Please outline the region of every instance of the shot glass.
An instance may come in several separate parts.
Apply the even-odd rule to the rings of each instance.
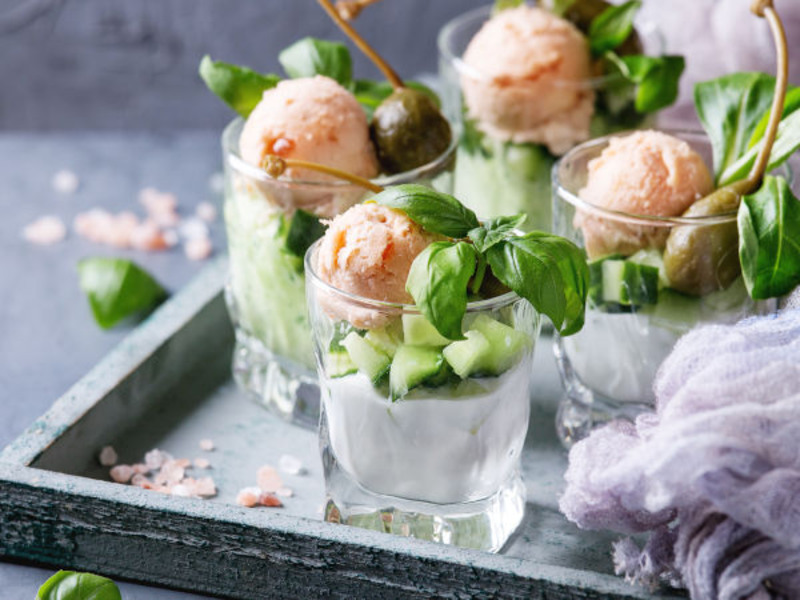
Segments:
[[[469,304],[463,324],[464,340],[452,342],[442,337],[414,306],[381,302],[347,293],[320,280],[316,271],[318,244],[313,245],[306,256],[307,296],[321,390],[320,446],[327,492],[325,520],[394,534],[496,552],[522,521],[526,494],[520,472],[520,459],[529,422],[532,358],[540,327],[540,316],[529,303],[512,293]]]
[[[556,336],[554,348],[565,393],[557,413],[556,428],[561,441],[568,446],[587,435],[593,427],[614,418],[632,418],[653,408],[655,400],[653,385],[659,368],[681,336],[698,324],[733,323],[747,316],[772,312],[777,308],[775,300],[754,301],[748,294],[738,268],[738,258],[736,212],[704,216],[659,217],[611,210],[592,204],[579,196],[587,181],[589,162],[603,152],[611,136],[606,136],[577,146],[558,161],[553,170],[553,190],[554,232],[589,250],[590,286],[584,328],[577,334],[564,338]],[[729,259],[716,262],[709,259],[708,249],[713,243],[685,247],[688,256],[696,256],[698,261],[710,265],[717,282],[731,282],[705,295],[688,295],[671,288],[664,266],[664,250],[668,237],[676,232],[682,238],[693,230],[704,240],[723,240],[731,246]],[[689,144],[710,166],[712,155],[711,143],[703,133],[667,131]],[[647,240],[648,246],[633,253],[602,250],[609,238],[624,246],[626,240]]]
[[[316,427],[319,417],[319,394],[311,336],[305,299],[305,281],[303,256],[295,253],[288,242],[296,206],[323,218],[332,218],[363,199],[368,193],[360,187],[341,181],[306,181],[272,178],[263,170],[245,162],[239,154],[238,143],[244,121],[238,118],[227,126],[222,137],[225,190],[224,214],[228,239],[229,275],[225,297],[235,330],[236,342],[232,367],[234,379],[251,397],[285,419],[310,428]],[[375,180],[380,185],[416,182],[451,193],[455,148],[454,144],[434,161],[415,170]]]
[[[502,139],[483,130],[478,122],[470,116],[470,90],[483,89],[490,84],[490,76],[465,63],[462,58],[470,41],[491,16],[491,6],[486,6],[469,11],[453,19],[441,29],[438,39],[440,79],[442,83],[443,106],[449,120],[456,125],[460,133],[454,188],[454,194],[478,214],[487,217],[525,213],[528,217],[522,229],[550,231],[552,225],[551,202],[551,170],[557,158],[545,145],[534,143],[519,143]],[[646,126],[652,120],[634,111],[634,91],[618,74],[588,78],[582,82],[555,81],[549,89],[557,94],[559,89],[576,88],[595,97],[589,137]],[[647,51],[659,51],[664,44],[653,26],[644,25],[636,29]],[[522,104],[532,92],[524,85],[518,85],[516,92]]]

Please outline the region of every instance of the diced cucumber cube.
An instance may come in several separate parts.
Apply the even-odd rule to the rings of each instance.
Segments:
[[[411,314],[405,314],[402,317],[404,344],[408,345],[442,347],[450,343],[450,340],[441,335],[436,329],[423,315]]]
[[[659,288],[669,287],[669,281],[666,275],[666,271],[663,260],[663,255],[661,251],[654,249],[643,249],[630,256],[627,260],[632,263],[647,265],[658,269],[659,277]]]
[[[391,359],[384,353],[374,347],[364,338],[355,332],[352,332],[343,339],[342,344],[346,349],[350,358],[359,371],[368,377],[374,384],[378,384],[388,372],[391,364]]]
[[[600,306],[603,302],[603,263],[608,260],[620,260],[623,258],[621,254],[612,254],[588,262],[589,272],[589,284],[588,295],[591,302],[594,306]]]
[[[391,358],[394,356],[398,347],[402,342],[399,332],[394,331],[393,328],[388,327],[383,329],[369,330],[364,337],[375,348],[383,352]]]
[[[352,361],[347,351],[343,349],[329,352],[325,357],[325,366],[327,374],[331,378],[337,378],[356,373],[358,369]]]
[[[397,350],[390,369],[390,389],[392,401],[401,398],[410,390],[441,374],[445,367],[442,351],[429,346],[419,346],[401,345]]]
[[[335,323],[332,337],[329,346],[329,351],[333,352],[337,351],[344,350],[342,343],[345,337],[351,333],[357,331],[349,322],[345,321]]]
[[[486,366],[489,373],[499,375],[509,369],[516,361],[519,355],[526,350],[530,342],[529,336],[484,314],[479,314],[470,328],[483,334],[490,346],[490,352],[486,360]]]
[[[488,359],[491,352],[491,345],[485,336],[478,330],[470,330],[464,333],[467,339],[453,342],[443,349],[444,358],[456,374],[463,379],[475,374],[482,374],[488,371]]]
[[[608,302],[613,302],[625,305],[632,305],[655,304],[658,300],[658,287],[659,279],[658,268],[651,266],[639,264],[624,260],[607,260],[602,263],[602,275],[603,301]]]

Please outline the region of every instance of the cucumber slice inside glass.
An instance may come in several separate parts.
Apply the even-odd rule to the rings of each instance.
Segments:
[[[358,370],[360,372],[369,377],[373,384],[377,386],[388,372],[392,361],[389,356],[374,347],[364,338],[354,331],[346,336],[342,342],[351,360]]]
[[[658,302],[659,271],[657,267],[635,263],[625,260],[607,260],[602,263],[602,297],[605,302],[614,302],[624,305],[637,305],[654,304]]]
[[[356,373],[358,370],[355,364],[351,360],[348,352],[344,349],[340,349],[328,353],[325,357],[325,366],[328,376],[332,378],[339,378]]]
[[[404,343],[408,345],[423,346],[442,347],[448,345],[451,341],[440,334],[436,329],[423,315],[407,314],[402,316]]]
[[[446,366],[441,350],[428,346],[420,346],[400,345],[391,364],[390,375],[390,393],[393,401],[403,397],[410,390],[433,378],[439,377]]]
[[[498,375],[508,370],[517,360],[520,354],[526,350],[530,342],[529,336],[484,314],[479,314],[470,329],[480,332],[486,339],[490,346],[490,352],[485,361],[488,374]]]

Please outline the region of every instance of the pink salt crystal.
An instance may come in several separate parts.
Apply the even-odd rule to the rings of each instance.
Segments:
[[[298,475],[304,473],[304,468],[301,460],[295,456],[284,454],[279,458],[278,467],[283,472],[292,475]]]
[[[187,240],[184,245],[184,253],[189,260],[197,261],[204,260],[211,255],[213,248],[211,241],[208,237],[201,237]]]
[[[179,466],[176,462],[177,461],[169,460],[164,462],[159,472],[154,479],[155,483],[160,485],[169,484],[176,484],[181,482],[185,475],[185,471],[183,467]]]
[[[110,476],[112,480],[118,483],[128,483],[134,475],[134,471],[132,467],[127,465],[117,465],[110,469]]]
[[[98,456],[98,460],[101,465],[105,467],[111,467],[115,465],[118,460],[118,456],[116,450],[111,446],[104,446],[101,450]]]
[[[216,448],[214,442],[210,439],[201,439],[199,442],[199,446],[201,450],[206,451],[212,451]]]
[[[66,237],[66,227],[60,218],[53,216],[43,216],[23,228],[23,237],[29,242],[39,245],[51,245],[61,241]]]
[[[61,169],[54,174],[51,182],[54,190],[58,193],[66,195],[70,195],[76,192],[80,184],[78,176],[72,171],[67,169]]]
[[[288,498],[293,496],[293,491],[291,488],[283,487],[278,489],[275,493],[277,496],[284,497]]]
[[[273,495],[268,493],[263,493],[258,497],[258,502],[261,506],[272,507],[282,507],[283,505],[279,499]]]
[[[105,231],[114,226],[114,220],[112,215],[103,209],[99,208],[95,208],[83,213],[78,214],[73,221],[73,227],[78,235],[94,242],[101,242]]]
[[[177,199],[173,194],[161,192],[153,188],[145,188],[140,191],[139,200],[144,206],[150,218],[159,225],[165,227],[169,227],[177,225],[180,220],[180,218],[176,211],[177,205]]]
[[[154,221],[148,219],[130,231],[130,245],[135,249],[145,251],[165,250],[168,246],[161,231]]]
[[[259,488],[249,487],[239,491],[236,498],[236,503],[244,507],[251,508],[258,504],[261,491]]]
[[[211,497],[217,495],[217,490],[214,481],[211,477],[204,477],[197,479],[194,491],[197,496],[204,497]]]
[[[114,216],[115,225],[121,228],[125,229],[130,230],[134,228],[139,225],[140,221],[138,216],[134,213],[129,211],[124,211]]]
[[[178,458],[173,461],[175,464],[183,468],[188,468],[191,466],[191,462],[189,459],[185,458]]]
[[[165,245],[169,248],[176,246],[180,240],[178,232],[173,229],[169,229],[164,231],[163,231],[162,235]]]
[[[169,454],[158,449],[153,449],[145,454],[145,463],[149,469],[154,470],[161,468],[165,461],[173,459]]]
[[[190,486],[182,484],[178,484],[171,486],[171,494],[175,496],[182,497],[190,497],[193,495],[191,491]]]
[[[267,465],[265,465],[258,469],[257,478],[258,486],[262,491],[272,493],[283,487],[283,484],[280,476],[274,467]]]
[[[166,494],[169,495],[171,494],[171,489],[169,486],[163,485],[157,485],[147,489],[152,489],[160,493]]]
[[[202,469],[206,469],[210,468],[210,461],[204,458],[195,458],[193,463],[195,468]]]
[[[199,218],[208,223],[215,222],[217,215],[217,209],[212,203],[208,202],[201,202],[196,208],[196,214]]]
[[[142,474],[137,473],[133,475],[130,481],[131,485],[145,488],[151,484],[150,480],[146,476]]]
[[[178,228],[178,232],[184,239],[189,240],[204,238],[208,238],[209,232],[208,227],[205,222],[198,218],[188,218]]]
[[[139,463],[132,465],[135,474],[146,474],[150,472],[150,468],[145,464],[141,463]]]

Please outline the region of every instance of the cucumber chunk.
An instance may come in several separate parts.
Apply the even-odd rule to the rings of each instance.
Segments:
[[[423,315],[407,314],[402,316],[404,343],[408,345],[441,347],[448,345],[451,341],[440,334],[436,329]]]
[[[470,329],[480,332],[486,339],[490,346],[490,352],[486,360],[487,372],[494,375],[499,375],[508,370],[516,361],[519,355],[528,348],[530,340],[528,335],[483,314],[479,314],[473,323]]]
[[[408,391],[440,375],[445,368],[445,363],[441,350],[427,346],[421,346],[401,345],[397,350],[390,369],[390,393],[393,401],[403,397]]]
[[[588,296],[593,305],[598,306],[603,303],[603,263],[608,260],[620,260],[624,257],[620,254],[612,254],[588,262],[589,272],[589,283]]]
[[[342,344],[346,349],[352,362],[360,372],[369,377],[373,384],[377,385],[389,371],[391,360],[387,355],[374,347],[364,338],[360,336],[357,332],[352,332],[343,339]]]
[[[325,365],[328,376],[332,378],[340,378],[357,372],[357,368],[350,358],[348,352],[344,349],[330,351],[325,357]]]
[[[464,379],[472,375],[485,373],[489,370],[487,363],[492,351],[491,345],[487,339],[480,331],[470,330],[465,333],[465,340],[453,342],[443,349],[444,358],[458,376]]]
[[[333,352],[340,351],[345,349],[341,342],[352,332],[358,332],[348,321],[340,321],[334,325],[334,330],[329,346],[329,351]]]
[[[667,277],[663,259],[663,255],[661,251],[654,249],[643,249],[628,257],[629,262],[658,268],[659,278],[659,288],[669,287],[670,283]]]
[[[398,348],[402,342],[399,332],[394,331],[389,327],[381,329],[369,330],[364,337],[371,345],[391,358],[393,358]]]
[[[607,260],[602,263],[602,297],[605,302],[613,302],[625,305],[634,305],[655,304],[658,300],[659,272],[657,267],[634,263],[626,260]]]

